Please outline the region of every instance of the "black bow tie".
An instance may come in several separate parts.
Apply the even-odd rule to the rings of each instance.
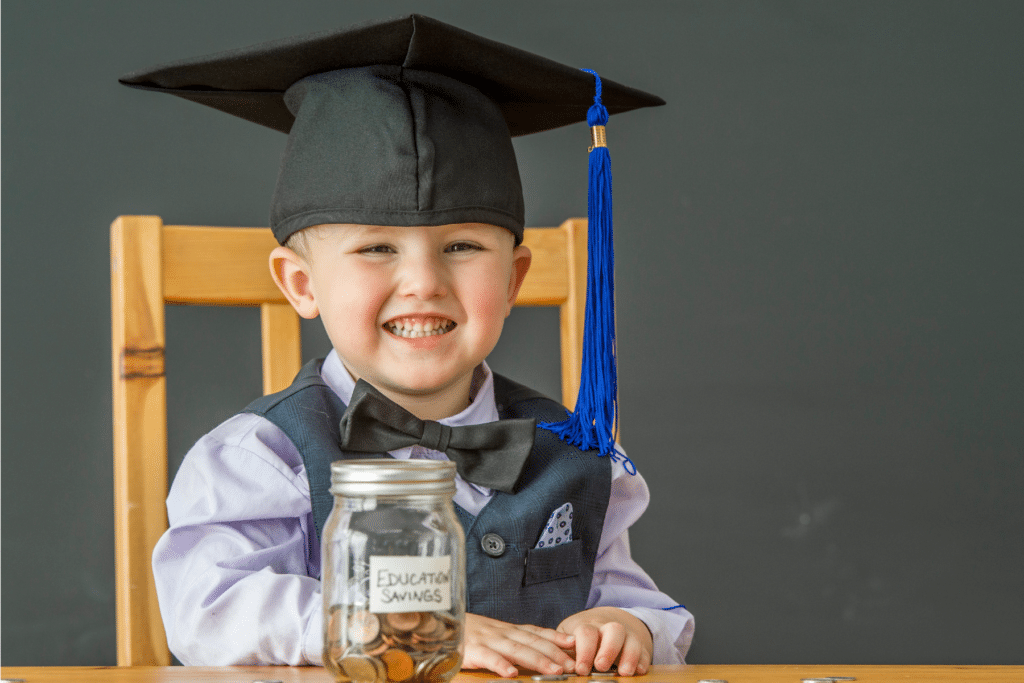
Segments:
[[[418,444],[428,449],[443,452],[455,463],[460,476],[465,480],[481,486],[509,493],[513,491],[533,445],[535,430],[535,419],[513,419],[468,426],[450,427],[431,420],[421,420],[386,397],[364,380],[359,380],[356,384],[351,400],[340,422],[340,447],[344,450],[367,453],[387,452]]]

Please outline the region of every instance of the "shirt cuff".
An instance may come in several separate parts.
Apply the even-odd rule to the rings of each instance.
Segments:
[[[685,664],[685,656],[692,642],[694,627],[694,617],[682,606],[672,610],[639,607],[619,608],[645,622],[652,635],[653,644],[652,665],[670,665]]]
[[[314,610],[307,623],[305,632],[303,636],[304,650],[304,657],[309,665],[318,666],[323,666],[324,635],[323,634],[323,610],[322,608]]]

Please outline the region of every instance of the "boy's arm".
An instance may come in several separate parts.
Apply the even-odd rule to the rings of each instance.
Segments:
[[[170,527],[155,547],[153,565],[161,611],[171,649],[183,663],[198,665],[258,664],[320,664],[322,656],[322,608],[320,581],[309,576],[319,565],[319,549],[309,549],[310,503],[301,460],[288,439],[270,423],[252,415],[239,415],[228,420],[195,445],[177,473],[167,502]]]
[[[652,639],[651,655],[654,664],[681,664],[693,638],[694,621],[692,615],[674,600],[660,591],[651,579],[631,557],[628,530],[640,517],[647,507],[650,497],[646,482],[640,474],[632,475],[625,472],[621,463],[614,463],[610,499],[594,569],[594,577],[587,605],[588,611],[596,607],[614,607],[627,614],[622,620],[624,624],[634,617],[646,626]]]

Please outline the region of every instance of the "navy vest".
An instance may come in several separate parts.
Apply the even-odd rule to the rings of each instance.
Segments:
[[[568,445],[549,432],[538,427],[533,448],[514,494],[497,493],[475,518],[456,504],[455,509],[466,536],[467,608],[469,612],[513,623],[529,623],[554,629],[565,617],[585,609],[610,493],[611,461]],[[306,363],[288,389],[255,400],[243,411],[260,415],[278,426],[293,442],[303,459],[310,486],[312,508],[316,534],[309,537],[312,558],[319,555],[319,538],[334,501],[330,489],[330,463],[342,459],[384,457],[388,455],[342,452],[339,447],[339,422],[346,406],[320,377],[321,359]],[[494,373],[495,398],[500,419],[536,418],[539,423],[564,420],[565,408],[541,394]],[[573,505],[572,542],[543,550],[534,548],[552,512],[568,502]],[[493,541],[495,533],[505,543],[499,555]]]

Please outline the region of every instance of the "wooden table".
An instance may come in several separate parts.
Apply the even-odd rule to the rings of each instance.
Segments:
[[[719,679],[734,683],[754,682],[777,683],[800,683],[803,678],[838,676],[853,676],[860,683],[880,683],[894,681],[937,683],[941,682],[1024,683],[1024,666],[929,666],[821,665],[710,665],[655,666],[647,676],[624,679],[632,683],[695,683],[703,679]],[[324,669],[317,667],[5,667],[0,670],[3,679],[22,679],[27,683],[251,683],[258,681],[279,681],[283,683],[331,683],[332,679]],[[463,672],[456,676],[453,683],[486,683],[497,678],[494,674],[478,672]],[[571,677],[565,683],[601,683],[617,679],[589,679],[585,677]],[[528,676],[521,676],[519,680],[533,683]]]

